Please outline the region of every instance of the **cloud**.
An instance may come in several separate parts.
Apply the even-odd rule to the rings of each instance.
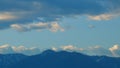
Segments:
[[[95,47],[90,47],[85,50],[85,53],[89,55],[96,55],[103,56],[101,55],[109,56],[113,56],[111,52],[107,49],[104,48],[100,46],[93,46]]]
[[[114,15],[114,14],[118,16],[120,15],[119,10],[120,12],[120,0],[28,0],[30,1],[22,0],[17,1],[15,0],[11,0],[11,2],[8,0],[1,0],[0,3],[0,22],[3,24],[0,24],[1,29],[10,28],[11,25],[16,24],[30,24],[34,21],[37,21],[46,23],[55,21],[59,21],[63,18],[66,17],[70,17],[86,15],[87,16],[91,19],[96,20],[108,20],[115,16]]]
[[[120,46],[117,44],[112,47],[110,48],[109,49],[114,56],[119,57],[120,57]]]
[[[36,30],[40,31],[46,29],[47,29],[53,32],[61,31],[65,31],[64,30],[57,22],[48,23],[44,23],[40,22],[38,23],[34,23],[30,24],[32,23],[28,24],[12,24],[11,27],[12,28],[18,31],[23,32],[27,31]]]
[[[100,46],[94,46],[86,48],[83,48],[77,47],[73,45],[67,45],[63,46],[59,48],[53,47],[52,50],[59,51],[63,50],[67,51],[71,51],[69,52],[74,51],[82,53],[93,56],[99,55],[97,56],[104,56],[102,55],[106,56],[115,57],[120,57],[120,49],[119,45],[114,45],[113,47],[106,49]]]
[[[68,46],[64,46],[60,49],[62,50],[71,51],[75,51],[79,52],[90,55],[100,55],[98,56],[104,55],[109,56],[113,56],[111,52],[107,49],[105,49],[99,46],[90,47],[86,48],[82,48],[76,47],[73,45],[66,45]]]
[[[71,51],[69,52],[73,51],[85,54],[92,56],[97,56],[95,55],[101,56],[105,55],[104,56],[116,57],[120,57],[120,46],[118,45],[114,45],[111,47],[107,49],[106,47],[106,49],[100,46],[94,46],[86,48],[83,48],[77,47],[73,45],[65,45],[61,47],[56,47],[58,48],[54,47],[51,47],[51,49],[55,51],[61,51],[62,50],[67,51]],[[3,44],[5,45],[1,45],[0,48],[0,54],[4,54],[15,53],[21,53],[27,55],[32,55],[41,54],[39,53],[43,52],[43,48],[42,50],[36,46],[37,47],[32,47],[18,46],[11,46],[8,44]],[[46,50],[45,48],[44,50]]]
[[[11,46],[15,53],[21,53],[27,55],[35,55],[41,53],[41,52],[40,48],[35,47],[31,47],[29,48],[24,46],[20,46],[14,47],[16,46]]]
[[[18,18],[11,13],[7,12],[2,12],[4,13],[0,13],[0,20],[13,20]]]
[[[69,45],[65,46],[60,47],[64,50],[74,50],[78,49],[74,46],[72,45]]]
[[[106,14],[102,14],[100,15],[93,16],[89,16],[88,15],[89,19],[94,20],[100,20],[98,21],[103,20],[108,20],[112,19],[112,18],[117,16],[118,15]]]
[[[3,44],[5,45],[0,46],[0,54],[3,54],[14,53],[13,49],[7,44]]]
[[[21,46],[11,46],[8,44],[3,44],[5,45],[1,45],[0,48],[0,54],[4,54],[17,53],[21,53],[27,55],[33,55],[38,54],[42,51],[38,48],[34,47],[27,48],[29,47]]]
[[[58,48],[54,47],[52,47],[51,50],[56,51],[58,51]]]

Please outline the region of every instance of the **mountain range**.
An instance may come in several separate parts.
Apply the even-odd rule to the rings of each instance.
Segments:
[[[57,51],[49,50],[47,50],[45,51],[40,54],[29,56],[28,56],[21,54],[6,54],[2,55],[1,53],[0,58],[0,68],[120,68],[120,59],[119,57],[115,57],[99,56],[89,56],[81,53],[75,52],[59,51],[55,52]]]
[[[49,49],[56,51],[62,51],[60,50],[69,51],[74,51],[82,53],[93,56],[94,55],[102,56],[103,55],[113,57],[120,57],[120,46],[116,44],[116,45],[111,46],[113,47],[107,48],[107,49],[100,46],[96,46],[85,48],[75,47],[77,46],[71,45],[67,45],[59,47],[52,47]],[[45,48],[36,47],[38,46],[31,47],[27,47],[20,45],[22,46],[12,46],[8,44],[3,44],[5,45],[0,45],[0,54],[9,54],[20,53],[26,55],[30,55],[28,56],[39,54],[44,51],[46,48],[44,49]]]

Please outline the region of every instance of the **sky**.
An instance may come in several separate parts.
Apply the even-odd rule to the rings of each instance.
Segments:
[[[118,45],[119,47],[120,41],[120,30],[119,32],[120,26],[120,0],[28,0],[30,1],[24,0],[10,0],[12,1],[6,0],[0,0],[0,46],[2,46],[6,44],[13,46],[17,46],[34,47],[38,47],[42,49],[44,49],[54,47],[60,47],[70,45],[85,48],[97,46],[108,48],[112,47],[114,45]]]

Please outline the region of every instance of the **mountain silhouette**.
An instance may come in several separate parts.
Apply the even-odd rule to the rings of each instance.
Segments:
[[[0,55],[0,68],[5,68],[9,66],[13,65],[22,60],[26,58],[27,58],[27,56],[22,54],[3,54],[5,55],[1,54]]]
[[[103,56],[90,56],[75,52],[71,52],[63,51],[56,52],[52,50],[47,50],[45,51],[40,54],[31,56],[27,56],[26,58],[22,59],[19,61],[18,61],[14,64],[12,64],[4,68],[120,68],[120,58],[111,57]],[[2,68],[1,66],[0,68]],[[14,61],[14,58],[13,59]]]

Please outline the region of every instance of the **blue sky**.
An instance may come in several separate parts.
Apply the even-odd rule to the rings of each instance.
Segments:
[[[116,44],[120,44],[120,16],[120,11],[119,6],[120,0],[99,0],[101,1],[95,0],[47,0],[30,0],[28,1],[24,0],[18,1],[20,0],[11,0],[9,3],[9,0],[1,0],[0,3],[0,29],[0,45],[7,44],[11,44],[9,45],[16,46],[23,45],[27,47],[31,47],[34,46],[42,48],[47,48],[54,47],[52,46],[58,47],[66,45],[74,45],[78,47],[82,47],[84,48],[98,45],[103,47],[106,48],[110,47]]]
[[[59,47],[65,45],[74,45],[80,47],[86,48],[87,47],[94,46],[98,45],[107,48],[113,46],[115,44],[119,44],[120,36],[119,38],[120,33],[119,28],[120,30],[119,24],[120,26],[119,19],[120,18],[116,18],[108,21],[99,21],[87,20],[86,18],[72,19],[68,19],[66,18],[65,20],[61,22],[61,25],[64,26],[65,30],[64,32],[59,32],[61,31],[56,32],[52,32],[47,30],[41,31],[34,31],[36,30],[25,32],[19,32],[12,29],[8,29],[2,30],[0,32],[0,44],[8,44],[17,46],[19,45],[23,45],[28,47],[35,46],[43,48],[47,48],[55,46],[55,47]],[[93,25],[95,27],[91,28],[89,27],[89,25]],[[67,29],[66,27],[70,27],[68,28]]]

